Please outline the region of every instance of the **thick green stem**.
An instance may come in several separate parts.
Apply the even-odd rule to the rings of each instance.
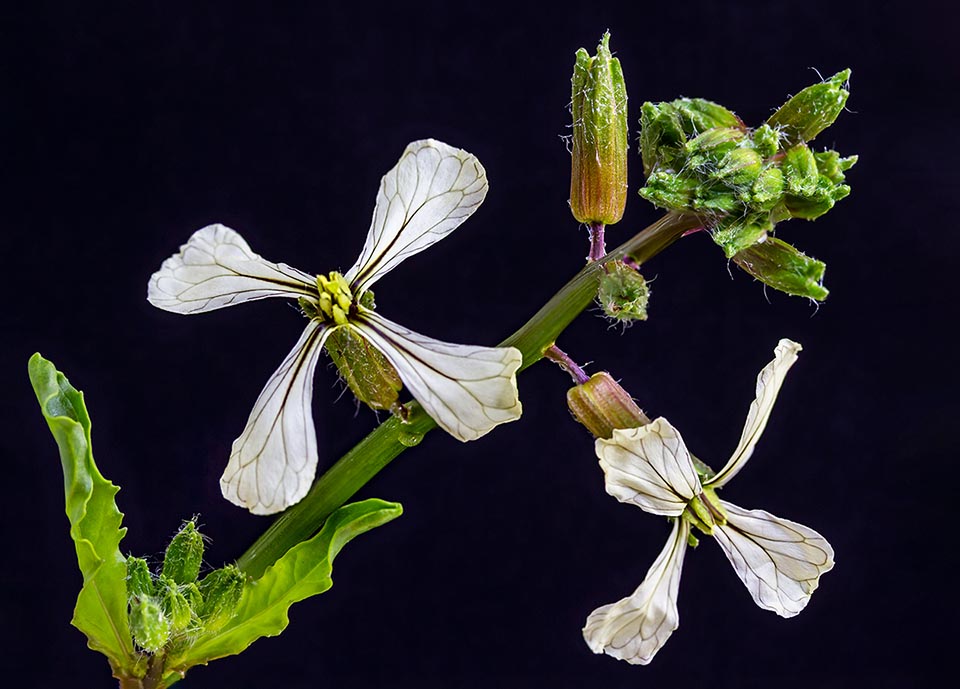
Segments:
[[[303,500],[283,513],[238,560],[239,569],[256,578],[290,548],[313,535],[333,511],[342,505],[402,451],[418,442],[423,435],[436,427],[436,423],[415,402],[410,404],[409,423],[402,423],[395,417],[386,420],[321,476]],[[541,359],[545,351],[580,312],[589,306],[596,296],[599,278],[605,263],[628,256],[639,264],[646,262],[681,236],[686,231],[702,225],[698,216],[670,213],[600,259],[587,265],[565,285],[524,325],[499,345],[516,347],[523,355],[522,370]]]

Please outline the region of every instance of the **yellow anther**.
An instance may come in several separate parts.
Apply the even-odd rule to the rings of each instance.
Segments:
[[[329,318],[333,318],[332,302],[331,295],[327,292],[321,292],[319,295],[319,307],[323,314]]]
[[[332,305],[332,315],[334,322],[338,325],[346,325],[348,321],[345,311],[337,305]]]
[[[349,312],[352,301],[347,295],[339,291],[336,296],[336,300],[341,309],[345,312]]]
[[[331,272],[331,280],[335,282],[340,292],[347,296],[348,299],[352,301],[353,295],[349,284],[341,274],[337,272]]]

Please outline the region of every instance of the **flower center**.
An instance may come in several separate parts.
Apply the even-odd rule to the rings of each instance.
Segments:
[[[345,325],[348,321],[348,316],[353,305],[353,293],[348,283],[339,272],[331,271],[328,276],[317,275],[318,299],[318,307],[319,315],[323,316],[322,320],[331,320],[338,325]]]
[[[703,492],[693,498],[688,504],[683,516],[702,532],[708,535],[712,535],[714,526],[722,526],[726,524],[726,515],[720,504],[715,492],[712,488],[706,487]]]

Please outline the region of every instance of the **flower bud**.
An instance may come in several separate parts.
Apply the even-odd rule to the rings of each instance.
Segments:
[[[162,571],[162,575],[179,584],[186,584],[196,581],[201,566],[204,549],[203,537],[196,529],[194,521],[188,521],[173,538],[166,551]]]
[[[242,594],[245,582],[245,578],[242,572],[234,566],[227,566],[209,573],[200,583],[199,588],[203,600],[198,613],[205,631],[214,631],[224,626],[234,616]]]
[[[132,598],[152,595],[154,591],[154,586],[148,564],[144,559],[130,556],[126,559],[127,573],[126,577],[128,597]]]
[[[166,644],[170,636],[170,623],[158,601],[151,596],[144,596],[131,599],[129,610],[129,622],[132,635],[137,645],[150,653],[156,653]]]
[[[184,593],[180,591],[177,584],[173,580],[161,575],[159,583],[160,590],[159,595],[160,602],[165,615],[170,622],[170,629],[171,635],[176,635],[186,630],[190,624],[193,614],[189,603]]]
[[[597,49],[597,55],[592,57],[582,48],[577,51],[572,86],[573,141],[572,152],[571,209],[575,218],[581,223],[610,225],[619,221],[623,214],[627,196],[627,158],[628,148],[627,97],[619,60],[612,57],[609,48],[610,35],[606,32]]]
[[[567,394],[568,406],[574,417],[596,437],[606,439],[612,438],[614,429],[636,428],[650,423],[650,421],[625,390],[605,371],[593,375],[585,382],[570,389]]]
[[[611,261],[604,266],[607,272],[601,277],[598,292],[598,301],[606,316],[619,321],[647,320],[647,308],[650,292],[647,282],[641,274],[621,261]]]
[[[807,87],[791,98],[766,121],[772,128],[780,130],[782,139],[787,146],[809,142],[834,122],[846,103],[849,93],[846,87],[851,71],[847,69],[820,83]]]
[[[742,269],[760,281],[778,290],[789,294],[806,297],[819,301],[826,299],[829,291],[822,286],[825,269],[825,264],[802,253],[789,244],[769,235],[762,241],[746,248],[733,256],[733,261]]]

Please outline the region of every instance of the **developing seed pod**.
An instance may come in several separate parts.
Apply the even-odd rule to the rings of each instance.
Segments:
[[[153,596],[131,598],[128,618],[133,639],[139,647],[150,653],[155,653],[165,646],[170,637],[170,622],[165,614],[161,605]]]
[[[199,583],[199,589],[202,600],[199,612],[199,617],[205,631],[214,631],[224,626],[234,615],[240,600],[245,582],[245,575],[236,567],[231,565],[211,572]]]
[[[194,521],[188,521],[173,538],[166,551],[163,564],[162,575],[172,580],[178,584],[186,584],[196,581],[202,561],[204,549],[203,537],[196,529]]]
[[[605,265],[606,273],[601,277],[598,292],[598,301],[606,316],[619,321],[628,323],[637,320],[646,320],[650,291],[647,283],[641,274],[621,261],[613,261]]]

